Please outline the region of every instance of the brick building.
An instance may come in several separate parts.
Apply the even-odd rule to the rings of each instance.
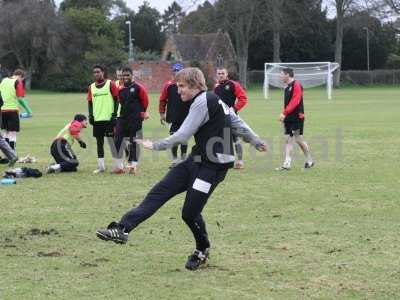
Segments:
[[[171,78],[172,74],[171,69],[171,64],[167,62],[163,61],[134,61],[131,65],[135,79],[139,82],[145,85],[146,88],[150,91],[160,91],[164,82]]]
[[[155,91],[159,91],[164,81],[168,79],[172,76],[171,70],[171,66],[175,61],[183,62],[185,66],[196,66],[201,68],[205,74],[210,86],[214,80],[216,67],[221,66],[227,67],[230,72],[236,73],[235,52],[232,43],[228,34],[219,30],[217,33],[205,34],[173,34],[169,35],[162,50],[161,61],[138,61],[133,63],[132,66],[135,75],[138,81],[143,83],[150,90]]]

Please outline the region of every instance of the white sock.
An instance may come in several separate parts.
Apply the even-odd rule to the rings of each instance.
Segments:
[[[287,168],[290,168],[291,164],[291,158],[290,157],[286,157],[285,162],[284,160],[283,166]]]
[[[113,167],[114,171],[116,169],[122,169],[124,168],[123,159],[121,158],[114,158],[113,161]]]
[[[120,159],[118,159],[118,168],[120,169],[124,169],[124,159],[122,158]]]
[[[128,164],[129,166],[134,168],[137,167],[138,163],[137,161],[130,161],[132,162],[128,162]]]
[[[16,142],[17,140],[17,132],[13,131],[9,131],[7,135],[7,139],[8,138],[10,142]]]
[[[105,162],[104,158],[98,158],[98,168],[101,170],[105,170]]]
[[[61,171],[61,165],[59,164],[53,164],[55,165],[50,166],[50,168],[57,172]]]

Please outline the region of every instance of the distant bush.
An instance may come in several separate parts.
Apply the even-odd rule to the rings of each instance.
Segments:
[[[387,68],[394,69],[400,69],[400,55],[398,55],[393,53],[391,54],[390,54],[386,63],[387,67]]]
[[[346,84],[365,85],[396,85],[400,84],[400,70],[375,70],[371,71],[341,71],[341,82]]]
[[[56,72],[47,74],[43,76],[35,86],[36,87],[42,89],[53,91],[68,92],[83,92],[87,91],[88,85],[93,79],[90,70],[86,69],[81,66],[76,66],[67,69],[63,72]]]
[[[152,51],[142,51],[138,48],[135,48],[134,57],[135,60],[144,61],[158,61],[162,58],[161,57],[160,53]]]
[[[400,64],[398,69],[377,70],[367,71],[363,70],[361,71],[355,70],[341,71],[341,82],[345,84],[364,85],[370,85],[374,84],[383,85],[395,85],[400,84]],[[263,84],[264,78],[264,71],[260,70],[255,70],[248,73],[249,83],[252,84]]]

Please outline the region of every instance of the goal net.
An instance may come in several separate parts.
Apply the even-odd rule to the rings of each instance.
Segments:
[[[283,88],[284,86],[280,79],[280,73],[285,68],[289,68],[293,69],[295,78],[300,81],[304,88],[308,88],[315,87],[326,84],[328,100],[332,98],[332,88],[333,86],[332,75],[335,70],[339,68],[339,63],[323,62],[305,62],[303,63],[265,63],[264,84],[264,97],[268,100],[270,86],[279,88]]]

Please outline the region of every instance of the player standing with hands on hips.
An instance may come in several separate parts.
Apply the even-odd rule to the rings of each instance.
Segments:
[[[235,114],[212,92],[207,92],[204,75],[198,68],[186,68],[176,74],[176,82],[183,102],[191,102],[189,113],[179,130],[169,137],[156,142],[145,140],[141,141],[144,148],[158,151],[173,147],[173,145],[186,141],[193,135],[196,143],[187,159],[170,170],[164,178],[152,188],[143,201],[135,208],[127,212],[119,222],[112,222],[107,229],[99,229],[96,233],[99,238],[108,241],[113,241],[117,243],[126,243],[130,232],[141,223],[150,217],[163,205],[174,196],[186,191],[186,196],[182,211],[182,218],[192,232],[196,243],[196,249],[188,258],[185,267],[190,270],[195,270],[206,263],[209,253],[210,243],[206,229],[206,225],[201,213],[213,191],[224,179],[229,168],[233,167],[234,160],[232,140],[232,132],[241,136],[245,141],[251,143],[258,151],[266,151],[266,144]]]

